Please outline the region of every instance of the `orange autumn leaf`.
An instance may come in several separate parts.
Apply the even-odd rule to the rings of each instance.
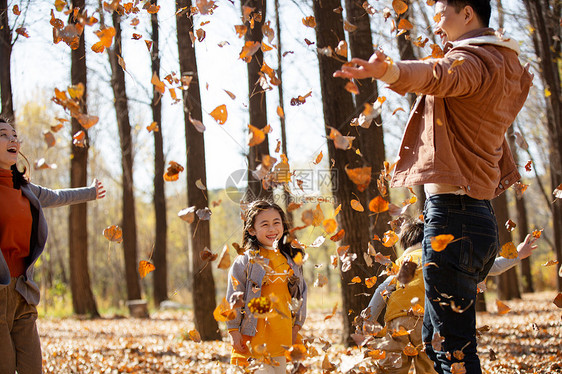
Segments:
[[[377,280],[377,276],[373,276],[369,278],[365,278],[365,284],[369,289],[375,286]]]
[[[532,236],[536,239],[539,239],[541,237],[543,229],[539,229],[541,230],[535,230],[532,232]]]
[[[304,17],[302,20],[303,25],[310,28],[315,28],[316,26],[315,16],[309,16],[308,17]]]
[[[359,89],[357,85],[352,81],[348,81],[345,85],[344,88],[349,92],[355,95],[358,95],[359,93]]]
[[[555,196],[555,200],[560,199],[562,199],[562,184],[559,184],[555,190],[554,188],[553,195]]]
[[[103,230],[103,234],[106,239],[110,241],[120,243],[123,239],[122,234],[122,230],[119,226],[115,225],[112,225]]]
[[[21,12],[18,5],[14,5],[12,9],[13,14],[16,15],[20,15],[21,13]]]
[[[152,77],[151,82],[155,87],[155,88],[160,94],[164,94],[166,90],[165,84],[161,81],[156,73],[157,72],[154,72]]]
[[[350,203],[350,204],[352,208],[353,209],[359,212],[363,212],[364,211],[364,207],[362,205],[358,200],[352,199]]]
[[[195,329],[189,331],[188,334],[189,339],[196,343],[200,343],[202,341],[200,333],[196,330]]]
[[[385,247],[391,247],[398,242],[399,238],[396,233],[392,230],[389,230],[385,232],[381,242]]]
[[[73,117],[75,117],[84,129],[88,129],[98,123],[99,119],[99,117],[93,115],[89,115],[81,113],[80,113]]]
[[[343,205],[339,204],[334,211],[334,217],[336,217],[340,212],[342,208],[342,206]]]
[[[315,160],[314,159],[313,164],[317,165],[318,164],[320,163],[323,158],[323,154],[321,150],[320,152],[317,156]]]
[[[328,218],[330,219],[325,219],[322,223],[323,226],[325,231],[327,234],[331,234],[335,232],[337,228],[337,224],[335,220],[332,218]]]
[[[347,150],[351,148],[352,146],[352,141],[356,138],[352,136],[343,136],[338,130],[334,128],[330,128],[330,133],[329,138],[333,140],[334,142],[334,146],[338,149]]]
[[[75,134],[73,136],[73,145],[82,148],[86,146],[86,134],[82,129]]]
[[[218,322],[225,322],[233,319],[236,317],[236,313],[232,308],[231,310],[230,305],[227,301],[226,298],[223,298],[222,302],[216,307],[213,313],[214,318]]]
[[[339,241],[343,238],[345,234],[345,230],[344,229],[340,229],[336,234],[331,237],[330,236],[330,240],[334,241],[335,242]]]
[[[405,347],[404,346],[403,352],[405,355],[410,357],[417,356],[419,352],[418,351],[411,343],[410,341]]]
[[[371,200],[369,203],[369,210],[375,213],[381,213],[386,211],[389,209],[389,205],[388,201],[387,201],[379,195]]]
[[[101,29],[95,32],[98,37],[101,40],[90,47],[94,52],[99,53],[103,52],[107,48],[111,47],[112,43],[113,43],[113,39],[116,34],[115,28],[111,27]]]
[[[209,114],[221,125],[223,125],[226,121],[228,117],[228,115],[227,108],[225,104],[223,104],[218,106]]]
[[[518,257],[518,254],[517,249],[513,242],[508,242],[501,247],[499,254],[499,256],[503,257],[507,259],[514,259]]]
[[[51,131],[45,130],[44,129],[43,134],[44,140],[47,145],[48,148],[54,147],[56,143],[56,139],[54,135]]]
[[[433,250],[437,252],[440,252],[444,250],[447,246],[450,243],[454,240],[454,236],[449,234],[443,234],[431,238],[431,245]]]
[[[246,33],[248,29],[247,26],[243,25],[235,25],[235,30],[239,38],[243,38]]]
[[[401,19],[398,25],[398,29],[401,30],[411,30],[413,29],[413,25],[406,19]]]
[[[177,181],[179,178],[179,173],[183,171],[185,169],[180,164],[174,161],[170,161],[169,164],[170,165],[167,169],[167,170],[163,176],[164,180],[167,181]]]
[[[507,313],[512,309],[500,300],[496,300],[496,305],[498,310],[498,314],[503,315]]]
[[[30,37],[25,27],[20,27],[15,30],[17,34],[22,36],[26,38],[28,38]]]
[[[250,61],[252,56],[260,49],[261,43],[256,41],[247,41],[243,47],[239,55],[239,58],[244,60],[248,63]]]
[[[153,131],[158,132],[159,130],[159,128],[157,122],[153,122],[148,126],[146,128],[148,132],[151,132]]]
[[[345,169],[346,173],[351,181],[356,185],[359,192],[363,192],[370,185],[371,179],[372,168],[370,167],[348,168],[346,164]]]
[[[225,244],[221,253],[219,256],[218,265],[217,263],[217,268],[224,270],[228,269],[230,267],[231,263],[229,249],[228,245]]]
[[[138,268],[141,279],[145,278],[146,275],[155,270],[155,266],[150,262],[149,261],[141,260],[139,263],[139,268]]]
[[[361,278],[358,276],[356,276],[351,279],[351,283],[361,283]]]
[[[393,0],[392,5],[393,8],[398,15],[405,13],[408,9],[408,5],[402,0]]]
[[[160,6],[159,6],[152,4],[146,9],[149,14],[156,14],[160,10]]]
[[[458,66],[462,65],[465,61],[466,60],[462,57],[459,57],[461,58],[455,60],[451,65],[448,70],[448,74],[452,74],[454,71],[453,69],[457,67]]]
[[[278,116],[281,118],[284,118],[285,117],[283,109],[281,106],[278,106],[276,111]]]
[[[251,137],[249,141],[248,146],[251,147],[260,144],[265,140],[266,136],[266,134],[260,129],[250,124],[249,123],[248,127],[250,131]]]

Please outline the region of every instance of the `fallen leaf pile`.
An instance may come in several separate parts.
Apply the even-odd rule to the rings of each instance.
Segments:
[[[70,319],[39,319],[38,326],[42,344],[45,373],[79,372],[84,373],[114,372],[119,373],[225,373],[229,367],[231,347],[223,330],[223,341],[199,342],[199,334],[195,329],[191,312],[164,311],[153,313],[150,319],[117,318],[86,320]],[[478,340],[478,351],[484,372],[491,374],[534,373],[562,373],[562,327],[560,311],[552,302],[555,296],[553,292],[524,294],[523,300],[509,300],[511,311],[505,315],[498,314],[494,299],[488,302],[488,312],[477,314]],[[386,355],[380,350],[367,351],[356,348],[345,348],[341,343],[341,312],[334,312],[330,306],[322,311],[310,311],[302,332],[308,352],[305,357],[301,345],[294,345],[289,356],[300,360],[302,373],[341,373],[360,372],[367,362],[380,359]],[[408,352],[414,355],[414,350],[410,348]]]

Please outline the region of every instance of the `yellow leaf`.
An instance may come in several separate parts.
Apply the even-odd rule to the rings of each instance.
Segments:
[[[155,71],[151,80],[151,82],[155,87],[155,88],[160,94],[164,94],[166,90],[165,85],[159,78]]]
[[[375,213],[381,213],[386,211],[389,209],[389,205],[388,201],[387,201],[379,195],[371,200],[369,203],[369,210]]]
[[[265,140],[266,136],[264,132],[260,129],[250,124],[249,123],[248,127],[250,131],[251,137],[248,144],[250,148],[251,147],[260,144]]]
[[[389,230],[385,232],[381,242],[385,247],[391,247],[398,242],[399,238],[393,230]]]
[[[226,298],[223,298],[221,303],[216,307],[213,313],[214,318],[218,322],[225,322],[233,319],[236,317],[236,313],[232,308],[231,310],[230,305],[226,300]]]
[[[149,261],[141,260],[139,263],[139,268],[138,268],[141,279],[145,277],[146,275],[155,270],[155,266],[150,262]]]
[[[202,339],[201,338],[200,334],[197,330],[193,329],[195,330],[190,330],[188,333],[189,338],[196,343],[200,343]]]
[[[122,235],[122,231],[120,227],[116,225],[112,225],[103,230],[103,234],[104,236],[107,240],[119,243],[122,242],[123,238]]]
[[[350,204],[352,208],[353,209],[359,212],[363,212],[364,211],[364,207],[362,205],[358,200],[352,199],[350,203]]]
[[[408,8],[408,5],[402,0],[393,0],[392,4],[393,8],[398,15],[402,14],[406,12]]]
[[[315,160],[315,161],[312,162],[317,165],[318,164],[320,163],[323,157],[323,154],[321,150],[320,152],[317,156]]]
[[[281,106],[278,106],[277,109],[277,114],[280,118],[284,118],[285,117],[283,109]]]
[[[507,259],[514,259],[518,257],[518,254],[517,249],[513,242],[509,242],[505,244],[504,244],[501,249],[499,255]]]
[[[315,18],[314,16],[309,16],[302,19],[302,23],[307,27],[314,28],[316,27],[316,23]]]
[[[328,218],[330,219],[325,219],[322,223],[325,231],[327,234],[331,234],[335,232],[337,228],[337,224],[335,220],[332,218]]]
[[[351,283],[361,283],[361,278],[358,276],[356,276],[351,279]]]
[[[500,300],[496,300],[497,310],[498,308],[498,314],[503,315],[507,313],[512,309]]]
[[[365,283],[367,287],[367,288],[371,288],[375,285],[377,280],[377,276],[372,276],[374,277],[367,278],[365,279]]]

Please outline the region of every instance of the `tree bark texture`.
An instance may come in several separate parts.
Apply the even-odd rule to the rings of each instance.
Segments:
[[[195,184],[198,179],[206,186],[206,167],[204,137],[191,122],[190,115],[194,119],[202,121],[202,112],[200,94],[200,83],[197,70],[195,50],[188,33],[193,30],[192,18],[183,13],[177,14],[177,28],[180,70],[182,75],[191,74],[193,78],[188,90],[183,91],[183,102],[185,125],[187,156],[186,172],[187,176],[187,190],[188,206],[194,206],[198,209],[208,208],[207,191],[198,188]],[[212,267],[207,261],[203,261],[200,255],[204,248],[211,248],[210,228],[208,220],[198,220],[191,225],[188,239],[192,253],[192,261],[193,285],[192,294],[195,322],[195,326],[201,335],[202,341],[221,340],[217,322],[212,315],[216,305],[215,285],[212,271]],[[176,5],[178,11],[185,7],[190,8],[192,4],[191,0],[177,0]]]
[[[155,267],[153,274],[153,296],[155,305],[159,306],[161,302],[168,298],[167,277],[167,223],[166,208],[165,189],[163,176],[165,171],[165,163],[163,147],[162,122],[161,119],[162,115],[162,95],[153,87],[152,111],[153,115],[153,120],[158,126],[159,131],[153,131],[154,137],[154,204],[156,225],[155,240],[152,259]],[[153,42],[151,54],[153,74],[160,75],[159,38],[158,19],[158,13],[153,13],[151,17],[152,34],[151,38]],[[157,0],[153,0],[152,4],[157,5]]]
[[[263,66],[263,52],[260,47],[248,63],[249,114],[250,120],[250,124],[260,129],[264,128],[267,124],[267,116],[266,93],[259,83],[261,67]],[[268,136],[267,134],[265,140],[259,144],[249,148],[248,159],[248,190],[244,200],[251,201],[259,197],[267,198],[272,196],[272,191],[263,189],[261,181],[254,176],[252,172],[258,167],[262,161],[263,156],[269,155],[269,147]],[[253,29],[247,21],[248,30],[245,36],[245,41],[263,42],[263,37],[262,28],[266,15],[266,6],[267,0],[246,0],[241,2],[243,6],[254,8],[252,15],[261,14],[261,21],[255,20]]]
[[[91,288],[88,264],[87,211],[86,203],[70,205],[69,222],[69,253],[70,281],[73,307],[74,313],[99,317],[96,302]],[[71,143],[70,180],[70,187],[75,188],[87,186],[88,144],[88,138],[87,131],[81,127],[76,118],[71,118],[71,125],[72,135],[83,129],[86,134],[85,147],[78,147]],[[71,51],[71,85],[82,83],[85,87],[81,105],[81,113],[87,113],[87,73],[84,35],[82,35],[77,49]],[[84,10],[85,0],[72,0],[72,6],[76,9]]]
[[[349,253],[358,256],[355,260],[351,262],[351,269],[341,273],[342,305],[344,320],[343,340],[347,344],[353,344],[350,334],[354,333],[353,324],[354,319],[367,305],[372,291],[367,288],[364,283],[356,284],[351,284],[351,279],[356,276],[364,278],[373,276],[373,272],[367,265],[363,255],[367,249],[370,238],[368,212],[356,212],[350,206],[350,202],[355,196],[362,202],[367,202],[367,193],[359,191],[347,176],[344,167],[354,167],[363,166],[365,161],[360,159],[353,149],[347,150],[336,149],[332,140],[328,140],[329,158],[335,160],[335,166],[331,169],[332,175],[332,192],[337,204],[341,204],[342,210],[337,217],[338,223],[338,229],[345,229],[345,235],[339,244],[343,246],[350,245]],[[346,81],[338,78],[333,78],[332,74],[341,67],[341,62],[320,52],[322,48],[330,47],[334,50],[340,41],[345,39],[342,16],[332,10],[341,5],[339,0],[313,1],[314,14],[317,23],[316,30],[321,88],[323,104],[323,112],[326,125],[326,134],[330,134],[330,126],[336,128],[344,135],[356,136],[355,129],[348,125],[355,114],[355,108],[351,94],[344,89]],[[372,151],[366,148],[363,152]]]
[[[544,86],[551,94],[546,98],[547,118],[547,128],[549,136],[549,156],[551,184],[553,190],[562,183],[562,133],[562,90],[559,64],[561,51],[560,41],[562,36],[560,22],[562,3],[557,0],[522,0],[528,13],[530,23],[534,30],[533,39],[536,54],[539,61],[541,79]],[[558,199],[551,205],[554,236],[554,245],[556,252],[557,260],[562,264],[562,199]],[[557,277],[558,290],[562,292],[562,277]]]
[[[512,241],[512,234],[506,229],[505,224],[509,217],[507,202],[507,195],[504,193],[492,200],[493,206],[496,216],[499,232],[500,246]],[[516,268],[511,268],[511,269],[499,275],[498,290],[498,297],[502,300],[510,300],[516,298],[522,298],[519,290],[517,273]]]
[[[15,119],[13,105],[11,78],[11,66],[12,38],[12,33],[10,27],[8,14],[9,14],[8,4],[7,0],[0,0],[0,84],[1,106],[1,115],[15,126]]]
[[[137,240],[133,174],[133,144],[125,82],[125,74],[119,63],[118,58],[121,53],[121,16],[116,12],[112,13],[113,26],[116,30],[114,45],[108,51],[112,74],[111,83],[115,100],[115,108],[119,133],[121,153],[122,173],[122,219],[123,241],[127,295],[128,300],[137,300],[142,298],[140,280],[138,271]]]

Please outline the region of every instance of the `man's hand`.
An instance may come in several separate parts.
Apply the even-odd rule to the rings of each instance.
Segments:
[[[386,55],[378,49],[369,59],[368,61],[354,57],[350,62],[353,64],[357,65],[357,67],[343,65],[341,69],[337,71],[332,75],[335,77],[353,79],[358,79],[373,78],[377,79],[383,76],[389,64],[386,61]]]
[[[234,330],[229,332],[231,339],[231,343],[235,351],[242,354],[247,355],[250,353],[247,345],[243,344],[243,338],[241,333],[237,330]]]
[[[101,199],[105,197],[106,191],[103,186],[102,182],[96,179],[94,179],[91,185],[91,187],[95,187],[96,189],[96,199]]]

